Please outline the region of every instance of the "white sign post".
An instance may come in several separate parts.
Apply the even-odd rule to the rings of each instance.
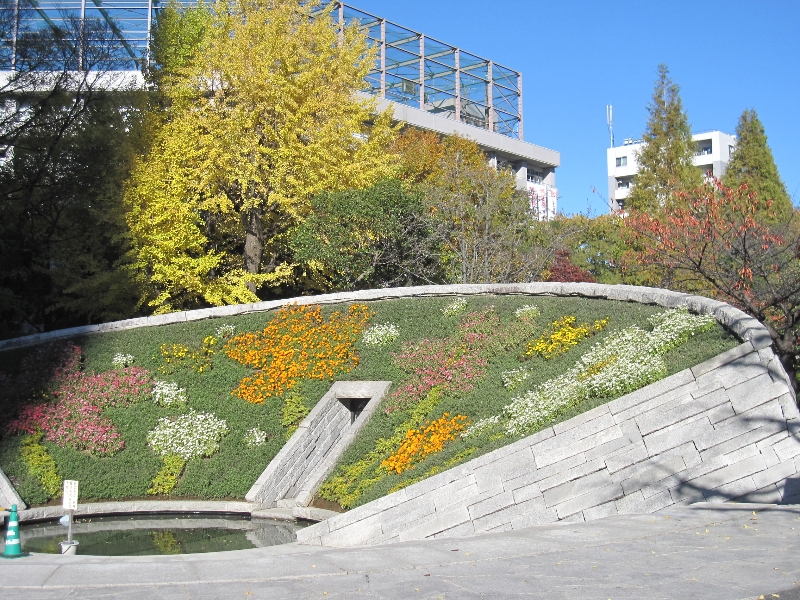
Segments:
[[[74,480],[64,480],[63,485],[63,508],[68,511],[69,516],[68,529],[68,543],[72,545],[72,524],[74,511],[77,510],[78,496],[78,481]]]

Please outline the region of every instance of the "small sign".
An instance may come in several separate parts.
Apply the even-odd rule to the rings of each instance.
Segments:
[[[77,510],[78,496],[78,481],[74,480],[64,480],[63,485],[63,508],[67,510]]]

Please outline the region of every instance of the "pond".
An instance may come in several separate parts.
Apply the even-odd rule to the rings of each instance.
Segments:
[[[73,539],[79,542],[77,555],[129,556],[184,554],[248,549],[296,542],[295,532],[311,523],[304,522],[278,521],[267,519],[250,519],[249,515],[223,514],[170,514],[132,515],[76,518],[73,524]],[[21,525],[20,532],[22,547],[25,552],[60,553],[59,542],[67,540],[67,528],[53,521]]]

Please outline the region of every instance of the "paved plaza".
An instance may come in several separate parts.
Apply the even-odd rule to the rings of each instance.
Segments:
[[[695,504],[648,515],[619,515],[584,523],[563,522],[516,531],[492,532],[465,538],[445,538],[377,546],[340,549],[295,544],[223,553],[142,557],[66,557],[40,554],[17,560],[0,561],[0,596],[3,600],[110,599],[200,599],[237,598],[245,600],[294,598],[501,599],[507,598],[576,599],[669,599],[738,600],[762,597],[800,600],[800,505]]]

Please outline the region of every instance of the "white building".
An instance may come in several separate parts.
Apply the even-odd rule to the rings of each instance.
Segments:
[[[643,145],[643,140],[626,139],[621,146],[611,147],[607,151],[608,195],[609,208],[611,212],[624,211],[626,200],[630,193],[639,169],[638,155]],[[721,177],[730,161],[730,157],[736,145],[736,137],[716,130],[693,134],[692,138],[696,145],[694,164],[706,175],[710,174],[717,178]]]

